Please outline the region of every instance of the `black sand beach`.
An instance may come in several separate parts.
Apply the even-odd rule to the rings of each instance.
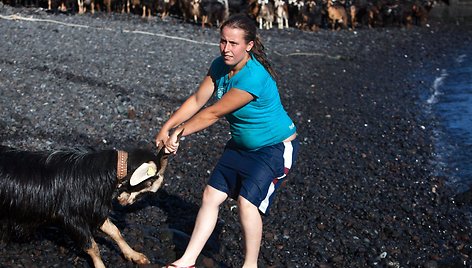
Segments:
[[[259,267],[471,267],[471,206],[457,201],[443,178],[434,176],[432,133],[435,121],[424,113],[419,93],[428,90],[434,81],[424,78],[438,73],[463,47],[472,45],[472,26],[431,19],[427,27],[414,27],[410,30],[393,27],[370,29],[306,32],[293,29],[260,31],[269,56],[279,74],[279,87],[283,103],[296,123],[302,144],[298,162],[284,188],[279,192],[271,215],[264,218],[265,227]],[[102,148],[120,148],[150,143],[164,121],[197,86],[213,58],[218,55],[218,32],[172,18],[146,21],[137,16],[96,14],[76,15],[50,14],[41,9],[14,8],[0,4],[0,140],[2,144],[32,150],[82,146]],[[150,258],[153,267],[159,267],[181,255],[192,229],[205,182],[229,135],[225,120],[206,130],[183,140],[178,154],[171,159],[163,188],[131,207],[122,208],[117,205],[112,217],[128,242]],[[54,227],[42,229],[30,240],[0,243],[0,267],[92,267],[88,256],[79,250],[61,230]],[[230,200],[222,206],[217,229],[197,263],[197,267],[240,267],[242,263],[240,229],[235,202]],[[109,267],[136,267],[123,258],[111,240],[97,231],[97,238],[105,264]]]

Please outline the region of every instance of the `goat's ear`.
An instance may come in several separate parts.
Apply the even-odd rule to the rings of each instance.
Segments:
[[[155,163],[154,162],[150,162],[148,163],[144,163],[134,171],[130,179],[130,185],[133,186],[137,185],[142,182],[151,177],[155,176],[157,172],[157,167]]]

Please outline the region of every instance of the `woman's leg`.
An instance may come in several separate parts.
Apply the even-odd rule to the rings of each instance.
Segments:
[[[189,244],[188,244],[184,254],[181,258],[172,263],[179,266],[189,266],[194,264],[214,229],[216,225],[218,214],[220,204],[226,200],[227,194],[207,185],[203,193],[202,204],[199,210],[193,232]]]
[[[257,207],[241,196],[239,196],[238,200],[240,219],[242,227],[243,232],[243,236],[245,244],[245,258],[243,268],[250,268],[257,267],[258,257],[261,243],[262,235],[262,220],[261,216]]]

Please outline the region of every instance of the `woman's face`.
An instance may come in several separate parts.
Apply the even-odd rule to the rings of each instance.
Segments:
[[[245,33],[244,30],[237,28],[226,27],[222,29],[220,36],[220,52],[224,59],[225,64],[234,67],[238,67],[242,68],[246,62],[249,57],[249,52],[252,48],[254,43],[253,41],[246,43],[244,36]]]

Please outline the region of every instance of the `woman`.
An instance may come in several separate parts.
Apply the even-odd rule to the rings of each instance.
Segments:
[[[166,267],[193,267],[206,242],[215,228],[220,204],[229,197],[237,200],[245,245],[244,267],[256,267],[262,238],[262,221],[261,214],[267,214],[276,190],[292,165],[297,155],[299,145],[296,132],[296,127],[282,106],[275,79],[275,73],[266,58],[264,47],[256,33],[257,28],[253,20],[244,15],[234,15],[222,24],[220,31],[220,56],[213,61],[207,74],[194,94],[189,97],[164,125],[156,137],[156,144],[163,142],[168,151],[176,153],[178,146],[178,134],[186,136],[209,127],[224,116],[230,124],[231,137],[204,190],[202,203],[190,241],[183,256]],[[202,109],[214,94],[217,100],[214,104]]]

